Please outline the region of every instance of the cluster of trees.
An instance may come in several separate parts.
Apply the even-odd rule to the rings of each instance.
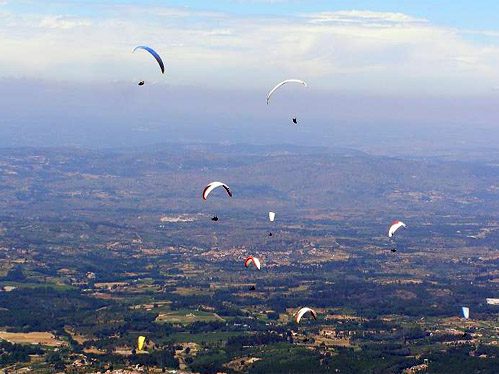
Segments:
[[[135,365],[136,364],[147,366],[152,366],[174,368],[179,368],[179,364],[178,360],[174,357],[175,351],[173,347],[167,347],[164,349],[154,351],[149,354],[136,354],[126,359],[131,363]]]
[[[173,347],[164,347],[164,349],[159,349],[147,354],[138,354],[134,351],[131,356],[126,356],[109,353],[96,355],[91,353],[87,355],[95,361],[97,367],[123,367],[133,365],[139,365],[147,367],[157,367],[179,369],[179,362],[174,356],[174,351]]]
[[[81,321],[93,316],[95,316],[95,310],[110,304],[101,300],[81,295],[79,291],[74,290],[66,291],[50,287],[41,287],[39,288],[21,288],[9,293],[0,293],[0,305],[2,305],[2,309],[0,309],[0,326],[9,326],[12,331],[24,332],[39,331],[50,331],[63,330],[64,325],[71,325],[76,321]]]
[[[488,358],[486,360],[476,356],[470,356],[470,352],[473,348],[469,346],[460,346],[451,348],[445,353],[434,353],[428,357],[430,361],[428,373],[431,374],[458,373],[469,373],[492,374],[497,374],[499,366],[499,359],[497,356]],[[497,347],[495,350],[496,356],[498,352]]]
[[[38,346],[26,345],[12,344],[6,341],[0,340],[0,367],[8,366],[14,364],[18,362],[30,362],[30,355],[40,355],[45,352]]]
[[[287,373],[291,374],[312,373],[320,374],[329,372],[328,365],[322,365],[321,355],[317,352],[306,349],[302,347],[292,346],[288,344],[277,344],[262,352],[261,355],[262,360],[258,361],[251,366],[249,370],[250,374],[277,373]]]
[[[277,344],[266,350],[261,355],[262,360],[256,362],[249,370],[250,374],[269,373],[303,373],[307,372],[320,373],[329,373],[338,371],[347,374],[353,374],[368,373],[372,374],[395,373],[401,372],[405,369],[422,362],[413,358],[408,358],[394,350],[394,347],[381,345],[376,349],[364,349],[358,352],[348,348],[337,348],[334,355],[328,354],[324,354],[301,347],[292,346],[284,344]]]
[[[272,333],[259,333],[261,334],[245,335],[235,336],[228,339],[225,346],[225,351],[233,353],[243,351],[244,347],[250,347],[265,346],[282,342],[286,342],[286,337],[278,334]]]

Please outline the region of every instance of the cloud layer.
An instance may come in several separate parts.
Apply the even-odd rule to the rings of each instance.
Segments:
[[[83,14],[70,6],[51,7],[52,14],[15,12],[6,4],[0,8],[0,69],[2,77],[26,77],[42,79],[84,81],[108,81],[145,79],[151,81],[162,79],[172,85],[197,85],[213,87],[235,87],[266,88],[285,77],[298,77],[307,80],[313,87],[340,91],[397,93],[498,94],[493,88],[499,84],[499,39],[497,30],[470,31],[435,25],[428,20],[401,13],[358,10],[293,14],[283,17],[258,16],[244,17],[226,13],[182,8],[123,5],[100,5]],[[138,44],[148,44],[158,50],[166,60],[167,78],[158,76],[156,68],[147,56],[130,54],[132,47]]]

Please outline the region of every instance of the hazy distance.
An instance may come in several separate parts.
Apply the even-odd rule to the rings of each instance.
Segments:
[[[498,120],[499,116],[498,95],[485,97],[414,95],[403,96],[364,94],[326,90],[309,89],[302,92],[282,92],[269,107],[265,104],[266,86],[259,90],[242,87],[227,89],[190,86],[175,87],[165,84],[153,84],[139,88],[128,82],[107,82],[100,84],[86,84],[74,82],[55,82],[26,79],[3,80],[0,88],[2,115],[0,130],[0,147],[45,146],[99,148],[132,147],[156,143],[216,143],[287,144],[356,148],[383,154],[397,153],[416,154],[456,154],[487,150],[495,147],[499,138]],[[299,112],[300,126],[294,126],[291,121],[291,113]]]

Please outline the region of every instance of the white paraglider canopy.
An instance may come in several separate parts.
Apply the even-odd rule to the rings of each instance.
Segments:
[[[469,319],[470,312],[469,307],[465,307],[463,306],[462,308],[462,312],[463,316],[465,319]]]
[[[304,315],[308,313],[316,320],[317,320],[317,313],[312,309],[308,307],[302,307],[295,315],[295,322],[298,324]]]
[[[406,228],[407,227],[406,224],[401,221],[397,220],[393,221],[389,229],[388,235],[390,239],[398,229],[402,227]]]
[[[244,265],[247,268],[252,262],[257,270],[261,270],[261,264],[259,259],[255,257],[249,256],[251,257],[246,258]]]
[[[229,187],[229,186],[224,183],[216,181],[214,181],[206,186],[203,191],[202,196],[203,200],[207,200],[209,194],[215,189],[219,187],[223,187],[226,191],[229,196],[232,197],[232,193]]]
[[[308,87],[307,83],[301,80],[297,79],[288,79],[279,83],[268,93],[267,98],[267,104],[268,106],[271,97],[274,93],[277,90],[282,86],[288,83],[297,83],[303,85],[304,87]]]

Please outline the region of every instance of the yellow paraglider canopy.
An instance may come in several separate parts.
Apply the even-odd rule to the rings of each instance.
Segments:
[[[143,349],[146,338],[145,336],[139,336],[138,339],[138,350],[141,351],[143,350],[141,349]]]

